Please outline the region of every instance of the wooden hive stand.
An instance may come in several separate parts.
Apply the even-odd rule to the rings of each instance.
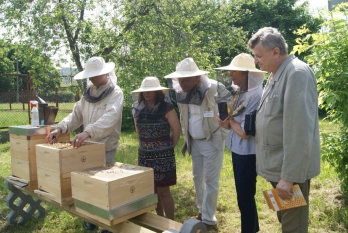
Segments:
[[[207,231],[205,225],[201,222],[193,218],[186,220],[183,224],[157,215],[147,212],[112,226],[106,224],[77,211],[75,206],[73,204],[68,206],[61,206],[61,203],[56,202],[44,195],[37,194],[26,186],[28,185],[8,178],[6,180],[6,186],[10,192],[6,201],[7,206],[11,209],[11,211],[7,218],[8,225],[16,225],[33,218],[41,217],[45,215],[45,210],[41,205],[41,201],[44,201],[80,218],[93,223],[103,228],[115,233],[173,233],[206,233]],[[22,199],[20,201],[22,208],[17,206],[12,203],[18,198]],[[31,206],[26,210],[21,209],[28,205]]]

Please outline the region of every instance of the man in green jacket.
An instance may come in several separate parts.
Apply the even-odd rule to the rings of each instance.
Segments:
[[[318,96],[315,76],[308,65],[292,55],[288,55],[288,47],[286,41],[276,28],[267,27],[259,29],[248,42],[248,46],[254,54],[255,63],[259,65],[261,70],[269,72],[270,74],[261,99],[256,118],[256,150],[257,170],[258,174],[268,180],[276,188],[279,195],[284,200],[292,198],[291,188],[295,183],[299,185],[308,204],[308,200],[310,185],[310,179],[320,174],[320,148],[318,114]],[[308,232],[308,205],[277,212],[278,218],[282,225],[282,232]]]

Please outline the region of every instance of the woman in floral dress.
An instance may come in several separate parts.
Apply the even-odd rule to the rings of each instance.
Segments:
[[[166,217],[170,219],[174,219],[174,201],[169,187],[176,184],[176,166],[174,150],[180,136],[180,126],[177,114],[171,103],[166,100],[164,92],[169,89],[161,86],[157,77],[146,77],[143,81],[139,89],[132,91],[133,95],[137,94],[137,100],[133,104],[133,114],[135,125],[139,138],[138,161],[138,165],[153,168],[154,172],[155,191],[158,195],[158,202],[156,210],[158,215]]]

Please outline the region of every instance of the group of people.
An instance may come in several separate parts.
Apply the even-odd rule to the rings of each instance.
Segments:
[[[178,63],[174,72],[164,76],[171,81],[171,88],[161,86],[157,77],[145,77],[139,89],[132,91],[134,124],[139,138],[138,165],[154,168],[155,191],[158,195],[157,214],[174,220],[174,201],[169,188],[177,183],[175,154],[174,149],[178,143],[181,131],[184,138],[183,152],[187,151],[191,155],[193,180],[196,196],[197,214],[192,217],[201,221],[210,229],[218,225],[215,214],[218,201],[219,181],[224,155],[224,141],[231,152],[238,206],[241,214],[241,233],[256,232],[260,230],[255,198],[257,174],[262,176],[276,188],[280,197],[285,200],[292,198],[291,186],[298,183],[308,204],[310,180],[320,173],[320,149],[318,121],[318,97],[315,77],[308,65],[288,53],[287,42],[276,28],[266,27],[256,32],[248,42],[248,47],[252,52],[254,57],[245,53],[237,55],[228,66],[215,69],[226,70],[232,80],[231,87],[224,89],[222,84],[215,80],[209,79],[207,71],[200,70],[192,58],[186,58]],[[85,70],[75,75],[75,79],[89,79],[87,86],[82,98],[75,105],[72,112],[58,124],[56,129],[47,136],[47,141],[56,142],[60,134],[71,132],[83,124],[84,130],[73,138],[72,143],[74,147],[79,147],[84,140],[106,143],[106,163],[112,163],[116,154],[120,132],[123,101],[123,94],[118,86],[113,62],[105,63],[101,57],[93,57],[86,62]],[[276,212],[282,227],[282,232],[308,232],[308,205]],[[216,99],[219,90],[226,91],[231,88],[232,99],[226,119],[220,119],[219,111]],[[256,110],[255,136],[245,131],[246,115]],[[179,121],[169,93],[170,89],[174,91],[180,117]],[[94,224],[85,221],[85,229],[92,230],[96,228]],[[267,71],[270,75],[263,89],[264,76]],[[255,63],[260,69],[255,68]]]

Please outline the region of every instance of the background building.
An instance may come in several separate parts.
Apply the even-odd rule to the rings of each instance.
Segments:
[[[341,3],[345,3],[348,2],[348,0],[328,0],[328,8],[329,10],[333,10],[335,7],[337,5]]]

